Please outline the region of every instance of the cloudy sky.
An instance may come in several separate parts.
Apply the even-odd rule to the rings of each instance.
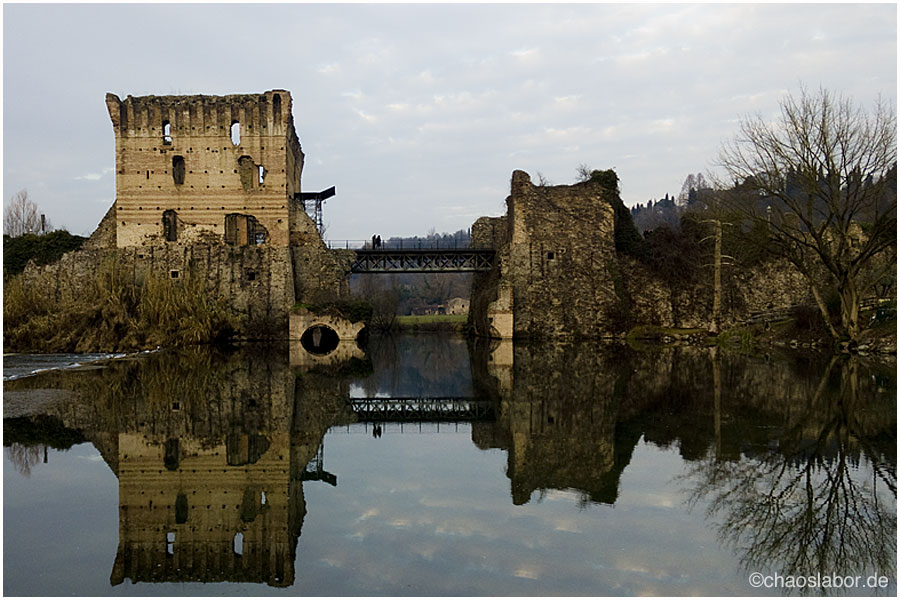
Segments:
[[[859,104],[870,105],[879,94],[897,104],[897,7],[893,4],[636,4],[500,5],[120,4],[67,5],[5,4],[3,8],[3,203],[24,187],[56,226],[89,235],[114,199],[114,138],[103,96],[252,93],[281,87],[292,91],[294,119],[306,157],[302,188],[313,192],[335,185],[338,195],[324,205],[329,239],[422,234],[433,228],[449,232],[468,227],[478,216],[502,214],[512,170],[521,169],[557,184],[573,182],[578,164],[617,170],[626,205],[678,193],[687,174],[710,170],[721,142],[735,132],[738,119],[750,113],[774,114],[784,93],[822,86],[852,96]]]

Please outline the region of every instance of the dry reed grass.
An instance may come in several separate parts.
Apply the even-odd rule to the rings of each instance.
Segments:
[[[71,289],[59,290],[48,270],[28,279],[21,276],[10,277],[4,284],[4,352],[104,352],[127,351],[164,346],[179,346],[220,341],[234,333],[236,319],[228,312],[223,301],[209,294],[201,280],[189,277],[174,280],[151,275],[141,282],[135,282],[130,274],[115,261],[107,261],[99,266],[94,277],[81,282]]]

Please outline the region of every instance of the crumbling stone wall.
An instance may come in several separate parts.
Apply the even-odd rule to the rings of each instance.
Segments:
[[[294,266],[294,295],[297,302],[317,304],[349,296],[349,275],[355,255],[352,251],[336,251],[328,250],[323,242],[317,237],[315,243],[292,245],[291,254]]]
[[[610,333],[607,324],[599,315],[604,314],[615,301],[615,286],[610,268],[616,257],[613,238],[614,214],[612,207],[603,198],[607,191],[595,181],[568,186],[534,186],[527,173],[516,171],[512,175],[511,193],[507,200],[506,233],[502,221],[482,221],[473,228],[474,245],[482,242],[493,243],[499,254],[499,277],[494,284],[488,274],[473,282],[472,311],[485,310],[484,285],[489,284],[497,290],[490,302],[488,319],[514,314],[511,336],[529,338],[578,336],[595,337]],[[486,328],[475,323],[476,332],[486,332]],[[503,337],[510,337],[495,326]]]
[[[173,243],[160,246],[83,250],[66,254],[56,263],[42,267],[28,266],[23,275],[27,281],[39,279],[44,282],[46,294],[56,302],[64,304],[78,301],[84,285],[95,277],[100,265],[112,261],[138,284],[151,274],[164,278],[189,278],[205,282],[206,288],[214,297],[221,298],[232,313],[242,321],[242,333],[251,337],[287,337],[289,309],[294,305],[294,270],[289,248],[264,246],[231,247],[223,245],[196,245]]]
[[[511,338],[513,330],[513,319],[510,284],[505,280],[502,290],[500,286],[501,274],[509,271],[509,229],[507,216],[499,217],[481,217],[471,227],[471,245],[475,248],[493,248],[496,252],[495,260],[496,268],[487,272],[477,272],[473,274],[467,327],[481,337]]]
[[[472,227],[473,246],[495,248],[498,266],[493,272],[477,274],[473,280],[469,326],[478,335],[501,338],[594,338],[621,335],[637,324],[684,328],[706,328],[711,321],[713,292],[711,268],[708,282],[678,285],[668,283],[640,261],[614,249],[614,210],[604,195],[611,192],[594,182],[557,186],[534,186],[525,172],[514,171],[506,217],[478,219]],[[719,324],[726,325],[741,322],[756,312],[808,302],[809,289],[801,274],[784,262],[767,262],[750,269],[728,268],[723,275],[722,313]]]
[[[304,156],[293,124],[291,94],[285,90],[272,90],[259,95],[127,97],[124,101],[112,94],[105,96],[116,139],[116,200],[81,251],[68,254],[56,264],[44,268],[53,283],[46,292],[57,300],[77,301],[84,283],[92,280],[104,260],[114,262],[140,282],[151,272],[161,277],[198,279],[241,320],[242,333],[250,337],[288,338],[288,314],[296,301],[315,302],[348,296],[351,255],[330,252],[298,199]],[[45,270],[31,266],[24,276],[35,280]]]
[[[82,246],[82,249],[89,250],[96,250],[106,248],[116,248],[116,204],[114,203],[104,216],[98,226],[88,239]]]
[[[645,265],[631,257],[619,255],[619,264],[622,272],[627,274],[624,280],[628,295],[632,302],[630,306],[632,320],[637,324],[681,328],[705,328],[709,326],[713,308],[713,268],[707,269],[709,278],[687,287],[668,285]],[[800,273],[785,261],[767,261],[748,269],[726,266],[722,278],[721,314],[719,322],[721,326],[731,326],[745,322],[752,314],[812,302],[808,284]]]
[[[174,241],[189,243],[226,237],[226,215],[250,216],[256,221],[249,242],[287,247],[291,232],[304,226],[293,195],[299,193],[304,157],[293,123],[291,94],[285,90],[271,90],[261,94],[218,96],[151,96],[119,98],[107,93],[106,102],[116,138],[116,246],[123,247],[150,245]],[[173,227],[167,226],[164,216],[165,211],[174,211]]]

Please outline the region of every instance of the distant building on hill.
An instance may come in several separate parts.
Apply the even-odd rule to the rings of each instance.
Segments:
[[[467,314],[469,310],[470,300],[457,297],[449,300],[446,305],[446,314],[451,315],[458,315]]]

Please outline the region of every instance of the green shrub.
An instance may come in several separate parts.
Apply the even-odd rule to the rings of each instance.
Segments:
[[[80,249],[87,238],[71,234],[63,229],[42,235],[28,234],[16,237],[3,236],[3,267],[5,275],[13,275],[23,272],[29,260],[34,260],[37,265],[44,265],[53,263],[60,259],[65,253]]]
[[[373,305],[364,300],[356,299],[340,299],[319,303],[295,303],[293,310],[305,309],[316,314],[325,314],[337,316],[347,319],[352,323],[363,322],[367,323],[371,321],[374,310]]]
[[[643,239],[634,224],[631,212],[623,203],[620,197],[618,182],[618,177],[614,170],[610,169],[605,171],[595,170],[590,173],[590,181],[598,183],[609,192],[604,197],[614,210],[614,240],[616,250],[632,256],[640,258],[644,256],[646,252]]]

